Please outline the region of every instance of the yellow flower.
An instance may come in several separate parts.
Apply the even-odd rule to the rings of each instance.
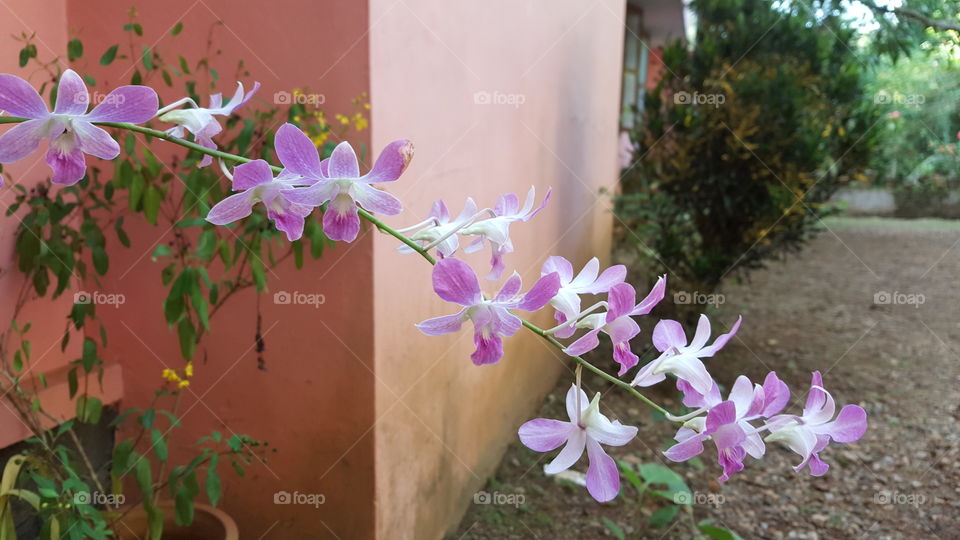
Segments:
[[[185,380],[180,382],[179,381],[178,388],[182,388],[187,387],[190,385],[190,381]]]
[[[194,375],[194,371],[192,363],[188,363],[185,368],[185,373],[186,377],[190,378]]]

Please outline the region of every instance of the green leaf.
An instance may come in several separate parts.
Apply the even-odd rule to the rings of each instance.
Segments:
[[[219,458],[218,454],[213,454],[209,462],[205,484],[208,499],[211,505],[215,507],[218,505],[222,497],[222,487],[221,480],[216,468],[218,464]]]
[[[172,255],[172,249],[168,245],[164,244],[158,244],[154,249],[151,255],[151,260],[155,261],[159,258],[165,256]]]
[[[100,59],[100,64],[104,66],[110,65],[115,59],[118,53],[119,45],[114,45],[107,49],[103,54]]]
[[[123,228],[124,216],[119,216],[114,224],[114,228],[119,241],[125,247],[129,248],[131,244],[129,237]]]
[[[92,247],[92,254],[93,264],[95,269],[100,276],[105,275],[109,267],[109,258],[104,248],[100,246]]]
[[[143,195],[146,186],[146,182],[142,174],[138,170],[132,176],[128,190],[128,203],[130,210],[136,211],[140,209]]]
[[[665,526],[673,521],[680,509],[680,506],[672,505],[658,509],[649,517],[648,522],[652,527],[661,527]]]
[[[684,484],[684,480],[680,475],[666,467],[658,464],[649,463],[640,465],[639,470],[640,474],[646,482],[653,484],[665,484],[669,485],[678,484]]]
[[[153,58],[153,54],[150,48],[145,45],[144,44],[141,56],[142,62],[144,66],[147,71],[151,71],[154,69]]]
[[[182,22],[178,22],[171,30],[170,32],[172,36],[176,36],[179,35],[183,28],[183,24]]]
[[[82,57],[83,55],[83,45],[81,39],[75,38],[68,42],[67,48],[68,54],[68,60],[72,62],[73,61]]]
[[[74,366],[74,368],[70,369],[67,376],[68,380],[69,398],[73,399],[76,394],[78,390],[78,381],[77,370]]]
[[[207,225],[208,222],[202,217],[193,217],[189,218],[183,219],[177,222],[175,226],[178,228],[201,227]]]
[[[83,342],[81,362],[86,372],[90,373],[97,362],[98,361],[97,346],[96,342],[90,337],[85,337]]]
[[[211,228],[204,231],[200,236],[197,244],[196,251],[197,256],[202,260],[206,262],[210,262],[215,254],[218,239],[215,230]]]
[[[99,422],[103,407],[103,403],[99,398],[87,395],[82,395],[76,401],[76,412],[77,420],[84,423],[95,424]]]
[[[31,58],[36,58],[37,54],[37,47],[33,44],[27,44],[20,50],[19,55],[19,67],[25,67]]]
[[[144,212],[147,219],[152,225],[156,225],[160,206],[162,199],[162,195],[160,191],[156,186],[151,184],[147,189],[144,198]]]
[[[182,356],[187,360],[190,360],[193,356],[196,344],[196,332],[193,325],[187,317],[181,319],[178,325],[178,334]]]
[[[700,522],[699,527],[700,531],[709,537],[715,540],[743,540],[737,533],[725,528],[712,525],[709,524],[708,520]]]
[[[163,433],[157,429],[151,429],[151,440],[153,452],[161,462],[166,462],[168,458],[168,450],[166,442],[163,437]]]
[[[606,528],[610,531],[613,536],[619,540],[625,540],[626,538],[625,534],[623,530],[619,525],[608,518],[604,517],[602,521]]]

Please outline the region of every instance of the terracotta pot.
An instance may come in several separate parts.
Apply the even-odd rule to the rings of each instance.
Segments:
[[[188,526],[179,526],[175,523],[174,512],[175,504],[171,501],[162,501],[157,505],[163,510],[165,518],[163,532],[163,540],[238,540],[239,536],[236,524],[232,518],[221,510],[205,504],[195,504],[194,522]],[[138,506],[118,521],[114,528],[118,540],[141,540],[147,536],[147,516],[142,506]]]

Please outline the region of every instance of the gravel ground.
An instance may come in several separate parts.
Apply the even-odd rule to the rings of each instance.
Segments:
[[[603,505],[591,501],[585,489],[542,473],[542,467],[557,452],[541,455],[516,443],[509,448],[498,471],[485,488],[494,502],[473,504],[452,538],[614,538],[620,530],[625,538],[692,538],[695,523],[708,518],[746,538],[960,538],[960,350],[960,288],[960,223],[934,220],[911,221],[871,218],[836,218],[804,251],[751,276],[749,282],[726,286],[722,306],[707,310],[716,325],[730,325],[738,313],[745,317],[740,333],[708,366],[720,383],[729,385],[739,373],[757,381],[774,369],[793,389],[793,409],[801,408],[812,370],[819,369],[839,405],[853,402],[866,408],[871,423],[866,435],[856,444],[830,446],[820,457],[832,465],[829,474],[818,479],[792,472],[797,455],[771,444],[763,461],[748,459],[746,469],[721,486],[713,448],[709,444],[701,462],[668,465],[686,480],[694,495],[694,504],[670,524],[655,528],[647,522],[650,515],[670,502],[641,496],[625,481],[619,499]],[[602,391],[604,413],[641,428],[636,442],[611,450],[612,455],[628,463],[666,463],[659,451],[668,446],[673,428],[636,401],[597,378],[584,378],[588,393]],[[564,418],[562,398],[572,379],[564,377],[542,407],[539,416]],[[665,384],[650,393],[672,410],[679,410],[678,394]],[[609,351],[598,351],[590,360],[610,369]],[[647,337],[656,311],[643,327]],[[575,468],[585,472],[585,457]]]

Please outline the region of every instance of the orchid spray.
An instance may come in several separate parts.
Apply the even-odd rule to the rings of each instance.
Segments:
[[[270,220],[291,240],[299,239],[309,214],[320,211],[325,235],[333,241],[352,242],[359,236],[361,219],[400,241],[399,252],[415,253],[432,265],[433,290],[440,298],[459,307],[455,313],[426,318],[415,327],[428,336],[459,332],[468,321],[472,326],[475,349],[470,359],[480,367],[504,360],[504,342],[524,327],[571,357],[577,363],[576,378],[566,395],[567,420],[537,418],[519,427],[520,442],[536,452],[549,452],[562,448],[544,470],[551,475],[573,467],[586,451],[589,463],[586,476],[587,492],[599,502],[611,501],[620,490],[617,466],[603,447],[628,445],[639,430],[601,413],[599,393],[590,399],[579,382],[584,368],[640,400],[679,425],[675,443],[664,455],[677,462],[702,454],[707,440],[715,447],[724,482],[744,467],[745,457],[763,458],[766,442],[780,442],[802,457],[796,471],[807,469],[814,475],[826,474],[829,465],[819,457],[829,444],[858,441],[867,428],[866,412],[857,405],[845,405],[836,416],[834,400],[816,371],[801,415],[782,414],[791,392],[772,371],[760,385],[741,375],[724,400],[704,361],[716,355],[739,332],[740,318],[710,343],[711,322],[702,315],[691,340],[677,321],[660,320],[652,333],[652,346],[661,354],[643,365],[634,350],[641,331],[635,318],[648,316],[665,295],[667,277],[660,277],[640,301],[622,266],[602,269],[598,259],[591,258],[576,275],[573,262],[555,255],[544,262],[539,279],[524,293],[519,273],[512,273],[494,294],[485,294],[475,271],[457,252],[474,252],[489,244],[492,251],[487,279],[499,280],[506,268],[505,255],[516,250],[510,228],[529,221],[547,208],[552,191],[548,190],[538,205],[535,186],[530,188],[522,203],[516,194],[504,194],[490,207],[481,208],[469,197],[457,218],[452,218],[444,201],[437,201],[426,221],[399,230],[374,215],[395,216],[404,209],[400,200],[380,187],[400,178],[415,153],[412,142],[400,139],[384,147],[371,170],[362,175],[354,148],[343,142],[323,161],[310,138],[291,123],[280,128],[275,139],[278,165],[217,150],[213,137],[222,131],[215,117],[233,115],[260,87],[245,93],[240,83],[233,98],[224,106],[219,95],[211,96],[210,107],[202,108],[186,98],[157,112],[156,92],[146,87],[123,87],[115,91],[125,105],[102,104],[87,113],[83,82],[69,70],[60,79],[60,92],[54,112],[49,112],[38,94],[24,79],[0,74],[0,107],[11,116],[0,117],[0,123],[18,124],[0,136],[0,163],[26,158],[45,139],[51,141],[46,160],[54,170],[54,183],[72,184],[84,177],[84,153],[110,160],[118,154],[118,145],[102,127],[110,127],[151,136],[220,160],[234,193],[209,210],[206,220],[218,226],[245,219],[262,203]],[[676,416],[637,390],[666,380],[674,379],[692,413]],[[610,338],[618,371],[612,375],[580,356],[598,346],[603,333]],[[518,317],[519,312],[536,312],[550,305],[558,325],[546,330]],[[162,130],[136,125],[151,119],[175,125]]]

